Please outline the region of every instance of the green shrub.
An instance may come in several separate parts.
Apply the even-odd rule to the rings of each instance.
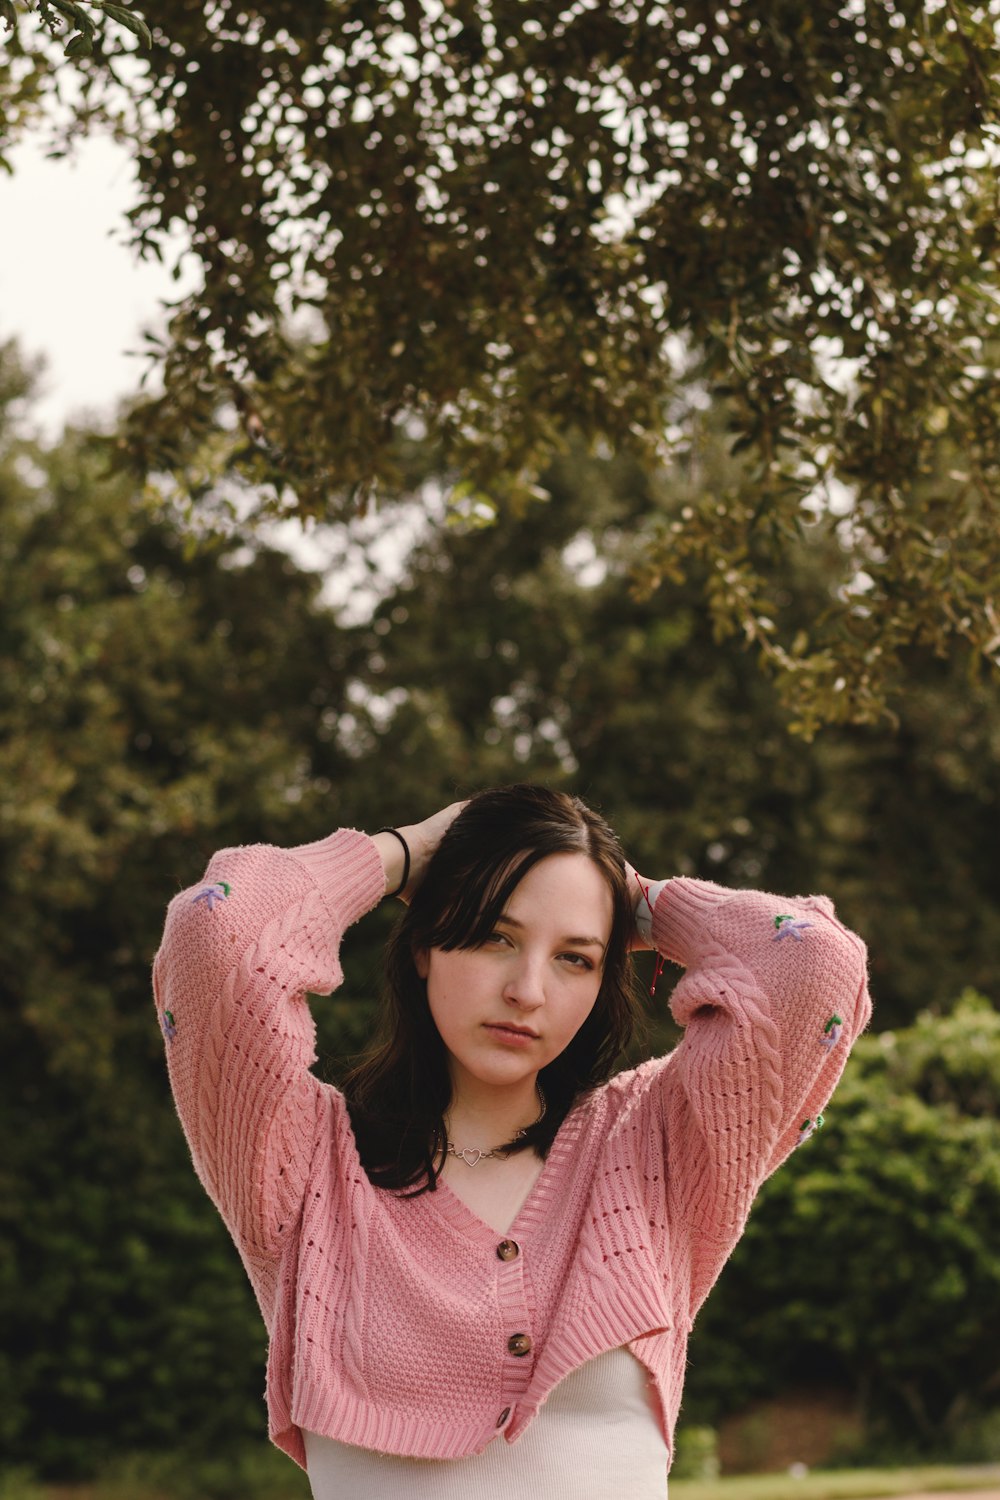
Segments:
[[[33,1471],[26,1467],[20,1466],[15,1468],[0,1470],[0,1500],[44,1500],[44,1493],[35,1480]]]
[[[995,1403],[996,1331],[1000,1295],[1000,1015],[984,997],[966,991],[947,1016],[924,1012],[912,1027],[862,1039],[827,1113],[827,1125],[765,1184],[747,1230],[694,1330],[685,1407],[695,1420],[711,1420],[804,1381],[825,1382],[861,1393],[865,1417],[881,1442],[904,1444],[918,1456],[948,1452]],[[979,1434],[968,1446],[985,1453],[993,1440]]]
[[[704,1425],[684,1426],[677,1428],[675,1454],[670,1473],[672,1479],[699,1480],[714,1480],[719,1477],[720,1467],[718,1452],[718,1437],[714,1428]]]

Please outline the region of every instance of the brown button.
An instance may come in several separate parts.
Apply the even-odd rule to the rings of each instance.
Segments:
[[[529,1335],[525,1333],[517,1333],[508,1340],[508,1351],[517,1356],[524,1356],[531,1352],[532,1346],[532,1341]]]
[[[510,1408],[506,1407],[500,1414],[497,1420],[496,1424],[497,1428],[501,1427],[510,1415]]]
[[[499,1258],[504,1261],[511,1261],[519,1255],[519,1247],[517,1243],[510,1239],[504,1239],[496,1246],[496,1253]]]

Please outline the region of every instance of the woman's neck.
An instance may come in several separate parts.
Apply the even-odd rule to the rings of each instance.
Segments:
[[[511,1141],[519,1130],[526,1129],[536,1122],[542,1110],[542,1101],[536,1079],[524,1080],[524,1086],[510,1091],[472,1089],[466,1088],[454,1095],[444,1117],[448,1141],[459,1150],[467,1149],[487,1151]]]

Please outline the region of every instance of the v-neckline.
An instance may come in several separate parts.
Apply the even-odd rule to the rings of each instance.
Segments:
[[[442,1175],[438,1177],[435,1190],[421,1195],[414,1201],[427,1203],[457,1229],[482,1243],[494,1245],[501,1239],[527,1235],[544,1219],[547,1207],[555,1191],[559,1170],[580,1130],[583,1117],[579,1107],[575,1107],[562,1123],[553,1141],[541,1170],[507,1230],[501,1233],[469,1208]]]
[[[466,1166],[464,1176],[446,1161],[438,1180],[475,1215],[501,1235],[509,1234],[521,1211],[526,1205],[547,1163],[536,1151],[521,1153],[513,1162],[505,1164],[506,1182],[503,1177],[479,1193],[479,1181],[469,1175],[470,1169]],[[491,1217],[486,1219],[484,1210],[487,1206]],[[508,1220],[502,1226],[500,1219]]]

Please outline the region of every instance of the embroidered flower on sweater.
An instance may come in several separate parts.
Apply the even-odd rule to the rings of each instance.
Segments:
[[[215,902],[226,898],[230,895],[231,888],[229,884],[223,881],[202,888],[192,899],[192,905],[204,902],[210,913],[213,909]]]
[[[790,934],[797,942],[802,942],[804,930],[812,927],[812,923],[803,919],[797,919],[789,914],[782,914],[774,917],[775,941],[779,941]]]
[[[176,1026],[173,1014],[170,1010],[165,1010],[162,1019],[162,1025],[165,1036],[167,1040],[172,1042],[176,1034]]]
[[[800,1135],[798,1144],[801,1145],[812,1136],[815,1132],[823,1126],[824,1122],[824,1116],[819,1114],[813,1119],[807,1118],[800,1127]]]
[[[841,1037],[843,1026],[843,1019],[838,1015],[834,1014],[825,1023],[823,1035],[820,1039],[821,1043],[827,1050],[831,1050]]]

